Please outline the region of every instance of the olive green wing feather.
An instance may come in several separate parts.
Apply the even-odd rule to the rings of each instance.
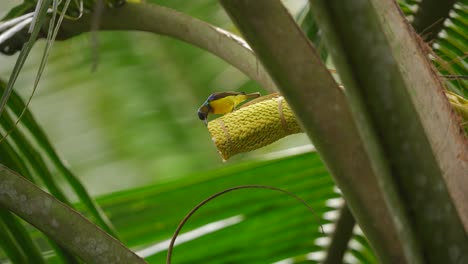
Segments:
[[[208,97],[207,101],[211,101],[223,98],[229,96],[233,96],[245,94],[244,92],[217,92],[212,94]]]

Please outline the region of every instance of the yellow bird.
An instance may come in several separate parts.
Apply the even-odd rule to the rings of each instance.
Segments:
[[[236,107],[238,105],[248,99],[256,98],[260,96],[259,92],[247,94],[244,92],[219,92],[211,94],[198,110],[198,115],[199,119],[204,121],[207,126],[207,117],[209,113],[216,114],[224,114],[232,112]]]

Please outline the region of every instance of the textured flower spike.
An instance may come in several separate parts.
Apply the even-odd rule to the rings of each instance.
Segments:
[[[277,94],[274,96],[268,95],[258,99],[246,106],[213,120],[208,123],[208,129],[217,148],[223,159],[226,160],[236,154],[254,150],[270,144],[286,136],[293,134],[303,132],[288,104],[281,95]]]

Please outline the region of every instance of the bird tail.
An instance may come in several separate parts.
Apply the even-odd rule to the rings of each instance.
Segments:
[[[246,94],[247,99],[251,99],[260,97],[262,95],[258,92],[256,92],[254,93]]]

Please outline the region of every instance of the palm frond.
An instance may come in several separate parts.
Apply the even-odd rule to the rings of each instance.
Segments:
[[[43,0],[45,1],[38,2],[36,6],[36,10],[33,21],[35,21],[30,29],[30,36],[28,42],[24,45],[22,50],[16,62],[12,72],[9,79],[8,84],[5,90],[2,94],[0,101],[0,117],[3,112],[10,95],[12,91],[17,78],[31,49],[35,42],[42,26],[46,21],[46,17],[50,4],[52,0]]]

